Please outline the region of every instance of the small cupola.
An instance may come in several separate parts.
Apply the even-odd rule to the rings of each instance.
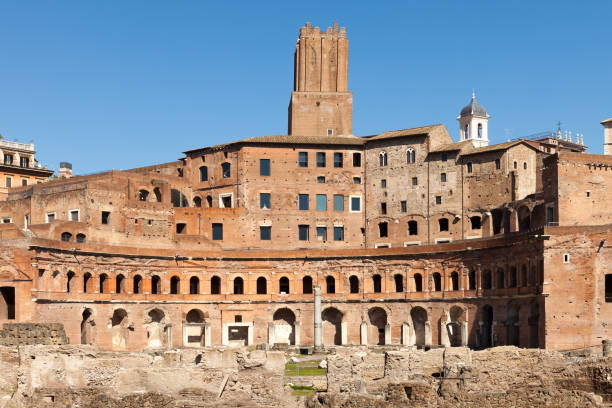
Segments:
[[[488,121],[490,117],[486,109],[482,105],[478,104],[474,92],[473,94],[470,103],[462,109],[458,118],[460,126],[460,141],[471,140],[475,148],[488,146],[489,142],[488,137]]]

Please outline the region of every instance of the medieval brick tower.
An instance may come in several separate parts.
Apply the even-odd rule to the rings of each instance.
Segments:
[[[348,42],[345,28],[338,29],[337,22],[333,27],[328,27],[327,32],[320,32],[318,27],[313,28],[309,22],[300,31],[294,58],[294,88],[289,106],[288,134],[292,135],[307,136],[335,136],[352,134],[352,92],[347,91],[348,65]]]

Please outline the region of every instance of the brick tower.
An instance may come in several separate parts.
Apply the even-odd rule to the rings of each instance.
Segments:
[[[294,89],[292,93],[289,108],[288,133],[292,135],[311,136],[335,136],[352,134],[352,92],[347,91],[348,65],[348,41],[346,37],[346,30],[343,26],[339,31],[336,23],[325,32],[320,32],[318,27],[313,28],[309,22],[300,31],[294,58]]]

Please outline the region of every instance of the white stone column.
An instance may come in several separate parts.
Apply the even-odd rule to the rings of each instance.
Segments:
[[[461,346],[465,347],[468,343],[468,324],[467,322],[463,322],[461,325]]]
[[[166,327],[166,335],[167,333],[166,345],[168,348],[172,348],[173,346],[172,329],[172,325],[170,324],[169,323]]]
[[[301,345],[301,337],[300,335],[301,325],[299,322],[295,322],[294,325],[294,344],[297,346]]]
[[[448,328],[447,323],[445,320],[441,320],[439,329],[440,331],[440,344],[444,347],[450,347],[449,330],[449,326]]]
[[[392,343],[391,334],[391,326],[390,324],[386,324],[384,330],[384,341],[385,345],[388,345]]]
[[[367,335],[368,329],[367,324],[366,322],[362,322],[360,325],[360,337],[361,345],[367,345],[368,343]]]
[[[204,346],[208,347],[212,346],[211,337],[211,324],[209,323],[205,323],[204,326]]]
[[[341,325],[341,344],[344,345],[348,344],[348,323],[346,322],[342,322]]]
[[[321,287],[317,285],[314,288],[314,344],[315,348],[320,348],[322,345],[322,327],[321,304]]]
[[[268,325],[268,343],[271,347],[272,346],[275,344],[275,326],[274,322],[269,322]]]
[[[413,345],[410,338],[410,327],[408,323],[403,323],[401,327],[401,339],[402,345],[409,345],[407,346]]]
[[[254,340],[254,330],[253,323],[252,323],[248,325],[248,344],[246,345],[252,345]]]
[[[182,345],[183,347],[187,347],[188,345],[188,333],[189,335],[188,326],[184,324],[182,326]]]
[[[430,346],[432,345],[432,340],[431,323],[428,321],[426,321],[424,325],[425,335],[425,345]]]
[[[222,326],[222,345],[227,345],[229,344],[228,331],[228,323],[223,323]]]

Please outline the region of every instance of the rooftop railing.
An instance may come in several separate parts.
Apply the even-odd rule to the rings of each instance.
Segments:
[[[34,151],[34,144],[32,143],[27,144],[14,141],[12,141],[4,140],[0,139],[0,147],[12,148],[17,149],[23,150]]]

